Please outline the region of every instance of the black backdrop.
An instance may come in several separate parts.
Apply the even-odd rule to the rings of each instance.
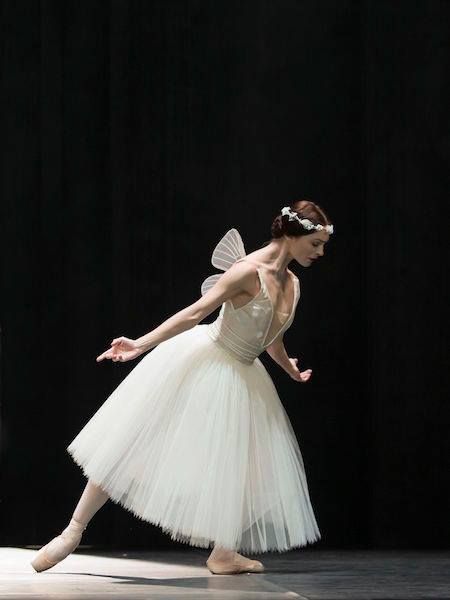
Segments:
[[[66,525],[86,480],[64,448],[135,364],[95,363],[95,358],[115,335],[140,336],[198,297],[200,284],[214,269],[209,262],[213,247],[229,227],[238,227],[249,252],[269,239],[269,224],[281,207],[303,195],[314,199],[329,213],[336,229],[321,261],[308,270],[291,264],[301,280],[302,292],[295,322],[285,338],[288,351],[314,372],[308,385],[296,384],[265,355],[261,357],[272,376],[299,439],[322,540],[313,547],[448,547],[449,385],[446,206],[449,180],[450,137],[448,128],[450,3],[437,1],[348,0],[109,1],[4,0],[1,4],[2,29],[1,370],[2,479],[1,491],[2,544],[42,544]],[[92,521],[85,535],[85,543],[145,547],[176,545],[158,529],[109,502]]]

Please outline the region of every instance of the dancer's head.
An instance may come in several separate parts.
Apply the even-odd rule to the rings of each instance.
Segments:
[[[279,214],[274,220],[271,227],[272,240],[282,238],[285,240],[289,252],[297,262],[306,267],[311,265],[315,260],[324,254],[324,246],[329,241],[330,233],[324,227],[331,224],[331,221],[322,209],[315,203],[307,199],[301,199],[289,205],[291,215],[287,214]],[[308,219],[314,225],[321,224],[325,229],[319,231],[315,229],[308,229],[295,218],[293,218],[294,213],[301,219]]]

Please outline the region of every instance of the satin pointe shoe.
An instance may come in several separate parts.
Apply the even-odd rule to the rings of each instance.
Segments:
[[[77,548],[81,540],[82,534],[86,528],[84,524],[80,523],[72,518],[69,525],[63,530],[61,534],[54,538],[39,550],[34,558],[30,563],[36,572],[40,572],[48,569],[59,563]]]
[[[213,574],[235,574],[247,572],[248,573],[259,573],[264,571],[264,566],[260,561],[249,559],[237,553],[236,552],[232,560],[221,560],[209,559],[205,562],[208,568]]]

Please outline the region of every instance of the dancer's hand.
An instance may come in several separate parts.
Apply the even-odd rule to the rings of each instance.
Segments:
[[[111,343],[111,348],[99,355],[95,361],[99,362],[106,358],[106,359],[110,359],[115,362],[125,362],[133,359],[140,355],[141,351],[137,346],[136,341],[123,336],[114,339]]]
[[[297,358],[289,358],[290,363],[292,367],[288,374],[295,380],[301,382],[307,382],[312,374],[312,369],[308,369],[304,371],[300,372],[297,366],[298,360]]]

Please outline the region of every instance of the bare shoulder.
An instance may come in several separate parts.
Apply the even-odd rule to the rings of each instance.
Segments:
[[[245,260],[240,259],[234,263],[230,268],[229,271],[233,269],[235,271],[243,275],[252,274],[256,274],[258,267],[256,263]]]
[[[213,290],[217,291],[230,297],[241,291],[252,290],[258,277],[257,272],[257,266],[241,259],[232,264],[220,277],[208,294]]]
[[[244,260],[239,260],[234,263],[226,272],[229,276],[231,278],[238,280],[243,283],[245,287],[252,284],[258,276],[257,273],[258,266],[254,263]]]
[[[224,302],[235,297],[244,291],[254,296],[255,282],[257,278],[257,267],[245,261],[236,262],[235,262],[219,277],[214,285],[191,306],[196,319],[200,320],[209,314]]]

